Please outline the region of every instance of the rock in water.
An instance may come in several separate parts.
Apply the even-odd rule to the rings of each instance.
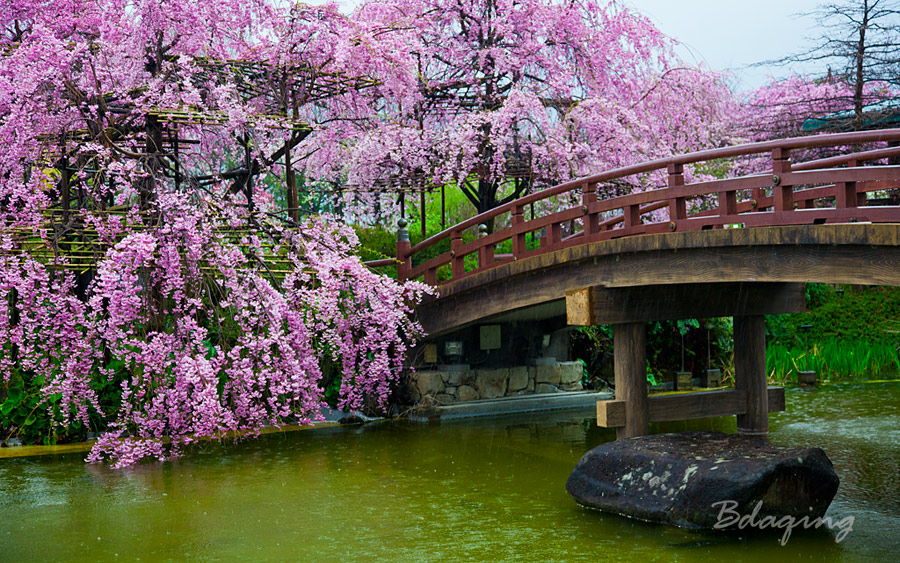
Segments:
[[[799,519],[807,515],[810,520],[823,516],[836,493],[840,481],[822,448],[788,448],[769,445],[764,439],[712,432],[693,431],[681,433],[646,436],[609,442],[587,452],[577,464],[566,484],[567,491],[582,506],[648,521],[695,529],[736,529],[740,520],[735,515],[747,516],[740,528],[753,527],[789,516]],[[732,520],[734,525],[722,526]]]

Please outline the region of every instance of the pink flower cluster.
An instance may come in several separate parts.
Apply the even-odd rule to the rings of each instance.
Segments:
[[[45,266],[26,254],[12,255],[0,255],[0,360],[0,383],[8,384],[13,371],[22,374],[29,373],[44,384],[42,390],[46,397],[59,393],[65,406],[56,422],[66,425],[75,418],[87,423],[89,410],[100,411],[96,392],[91,386],[92,378],[96,373],[95,366],[103,359],[86,320],[87,311],[83,303],[73,294],[74,276],[68,271],[50,271]]]
[[[352,231],[329,216],[310,218],[300,230],[268,235],[260,228],[236,239],[209,206],[170,192],[160,196],[156,205],[165,210],[160,224],[134,229],[115,244],[99,262],[87,304],[74,297],[74,275],[44,266],[24,253],[0,258],[0,335],[2,380],[7,382],[13,370],[42,377],[44,395],[61,394],[64,424],[76,417],[90,426],[89,411],[104,417],[108,425],[87,459],[94,463],[108,458],[118,467],[149,457],[164,459],[179,455],[184,446],[198,440],[256,433],[265,426],[316,420],[323,404],[322,361],[336,362],[342,369],[340,407],[385,407],[408,346],[421,331],[410,315],[413,306],[431,288],[414,282],[402,284],[367,270],[353,253],[358,244]],[[268,236],[295,268],[281,280],[269,276],[255,245]],[[93,383],[112,377],[121,389],[121,405],[113,412],[102,412]]]
[[[307,173],[321,179],[347,178],[348,183],[364,188],[382,182],[424,175],[426,186],[457,185],[482,212],[515,195],[607,169],[718,145],[728,138],[726,129],[734,101],[718,74],[683,63],[674,53],[674,43],[644,17],[619,2],[558,2],[546,0],[386,0],[364,2],[353,16],[360,25],[381,25],[407,48],[402,67],[414,73],[415,81],[397,82],[394,90],[382,93],[385,109],[361,123],[349,120],[335,123],[303,142],[311,154]],[[527,178],[523,183],[510,176],[511,168]],[[365,198],[359,198],[362,210],[373,207]]]

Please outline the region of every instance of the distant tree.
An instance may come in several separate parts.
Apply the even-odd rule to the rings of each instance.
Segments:
[[[853,117],[854,99],[854,86],[846,81],[831,75],[819,79],[808,76],[793,75],[783,79],[774,79],[759,88],[743,95],[739,109],[734,113],[734,135],[750,141],[760,141],[801,135],[826,129],[855,129],[857,124]],[[886,82],[868,82],[863,86],[862,95],[863,106],[892,98],[897,93]],[[808,127],[804,130],[804,124],[810,125],[815,119],[823,127]],[[847,117],[839,119],[822,119],[839,114]]]
[[[871,90],[866,86],[875,83],[900,84],[900,0],[845,0],[821,4],[809,14],[816,17],[821,34],[811,39],[812,47],[804,52],[788,56],[776,62],[787,64],[798,62],[816,62],[828,67],[827,74],[822,83],[844,83],[848,88],[836,88],[829,94],[828,105],[845,105],[853,111],[853,121],[845,127],[853,129],[861,129],[863,124],[863,107],[872,101]],[[883,86],[877,86],[875,90],[883,90]]]
[[[861,128],[866,84],[875,81],[885,81],[900,85],[900,77],[897,72],[900,59],[900,0],[854,0],[823,5],[819,7],[820,22],[823,26],[822,44],[819,51],[821,60],[837,60],[846,79],[853,87],[853,106],[856,128]]]

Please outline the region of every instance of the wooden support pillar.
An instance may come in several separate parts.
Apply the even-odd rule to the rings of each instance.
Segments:
[[[765,337],[765,319],[763,315],[734,316],[734,343],[735,389],[746,393],[747,401],[747,413],[737,416],[737,426],[739,434],[748,435],[764,435],[768,433],[768,399],[766,382]]]
[[[494,261],[494,252],[495,248],[493,244],[486,244],[478,249],[478,268],[484,268],[489,267]],[[480,239],[488,236],[488,228],[484,223],[478,226],[478,235]]]
[[[174,168],[176,191],[180,191],[181,183],[181,172],[179,144],[179,134],[178,136],[179,129],[176,123],[171,130],[171,134],[173,138]]]
[[[624,222],[625,228],[630,228],[641,224],[641,218],[640,207],[637,203],[623,208]]]
[[[69,163],[65,145],[62,145],[62,154],[63,154],[61,166],[60,193],[61,191],[61,204],[63,212],[63,221],[67,224],[69,220],[70,204],[71,193],[70,184],[70,180]]]
[[[251,141],[249,137],[249,133],[245,133],[244,138],[244,167],[246,171],[246,182],[244,185],[244,191],[247,202],[248,213],[251,218],[251,222],[255,211],[255,207],[253,195],[253,162],[250,145]]]
[[[866,193],[857,193],[857,182],[839,182],[835,184],[835,204],[838,209],[854,208],[865,205]],[[858,167],[858,161],[852,160],[847,163],[848,168]]]
[[[726,191],[718,193],[719,212],[720,216],[730,216],[738,214],[737,207],[737,195],[735,191]]]
[[[159,153],[163,152],[162,127],[156,116],[150,115],[145,115],[145,153],[152,158],[147,159],[146,163],[148,175],[139,181],[139,202],[140,210],[144,211],[150,208],[150,202],[154,200],[156,195],[156,185],[155,180],[159,167],[157,158]]]
[[[296,189],[296,178],[293,169],[293,164],[291,159],[290,142],[289,140],[285,147],[284,159],[285,165],[286,193],[286,205],[288,209],[288,218],[296,223],[299,222],[299,198]]]
[[[642,322],[613,325],[614,349],[615,397],[617,401],[624,401],[626,414],[625,425],[617,429],[617,439],[647,435],[649,431],[649,410],[647,392],[646,367],[646,325]]]
[[[763,211],[767,208],[762,205],[762,201],[766,196],[764,188],[753,188],[752,193],[751,208],[753,212]]]
[[[522,232],[516,232],[512,238],[512,250],[513,256],[516,260],[523,255],[527,250],[526,233]],[[513,228],[525,222],[524,217],[524,206],[520,205],[516,205],[512,211],[511,222]]]

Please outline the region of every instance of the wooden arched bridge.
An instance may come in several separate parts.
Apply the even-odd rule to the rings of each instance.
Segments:
[[[511,315],[566,315],[569,324],[614,324],[616,399],[597,406],[599,422],[618,428],[620,437],[646,434],[649,422],[737,413],[739,430],[750,434],[767,432],[769,411],[783,409],[783,390],[766,389],[764,315],[804,310],[803,282],[900,285],[900,183],[900,128],[786,139],[698,152],[616,169],[549,188],[485,212],[412,246],[402,228],[396,245],[400,279],[419,279],[439,286],[440,296],[419,306],[418,317],[427,332],[434,336]],[[654,320],[734,316],[736,389],[687,397],[648,400],[645,373],[645,321]],[[761,171],[720,179],[702,172],[719,169]],[[628,195],[615,195],[624,184],[632,188]],[[825,152],[834,156],[812,159],[807,155]]]

